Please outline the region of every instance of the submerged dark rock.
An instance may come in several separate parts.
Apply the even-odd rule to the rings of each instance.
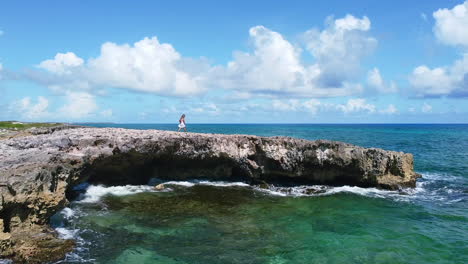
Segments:
[[[288,185],[301,184],[351,185],[389,189],[398,189],[402,187],[414,187],[419,174],[413,171],[413,155],[373,148],[364,148],[345,143],[324,140],[310,141],[285,137],[261,137],[245,135],[228,135],[185,133],[151,130],[131,130],[115,128],[74,128],[70,129],[52,129],[33,135],[0,140],[0,257],[12,257],[20,261],[39,262],[62,258],[73,243],[68,242],[61,248],[40,245],[58,245],[53,239],[59,240],[54,236],[48,236],[52,231],[47,225],[49,217],[65,206],[74,195],[73,186],[83,182],[111,185],[134,184],[145,184],[152,178],[173,180],[202,179],[236,181],[242,180],[254,184],[266,185],[272,183]],[[43,234],[31,238],[26,248],[22,239],[25,230],[31,234]],[[38,251],[42,256],[46,251],[47,260],[40,258]],[[35,244],[40,250],[33,249]],[[43,242],[46,236],[48,243]]]

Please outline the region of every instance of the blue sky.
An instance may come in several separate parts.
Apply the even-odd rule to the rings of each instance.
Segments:
[[[0,120],[94,122],[175,123],[183,112],[189,123],[468,123],[468,1],[329,1],[173,1],[163,3],[154,1],[3,1],[0,6]]]

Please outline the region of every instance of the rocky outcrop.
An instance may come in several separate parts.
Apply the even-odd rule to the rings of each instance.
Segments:
[[[240,180],[255,184],[263,183],[292,184],[306,183],[315,184],[371,186],[388,189],[397,189],[403,187],[414,187],[418,174],[413,171],[413,155],[373,148],[364,148],[345,143],[324,140],[310,141],[285,137],[262,137],[243,135],[229,135],[184,133],[150,130],[130,130],[115,128],[75,128],[71,129],[55,129],[34,135],[0,140],[0,256],[35,263],[50,261],[60,258],[73,246],[73,241],[62,242],[47,225],[49,217],[65,206],[74,195],[72,187],[84,181],[110,185],[133,184],[145,184],[151,178],[178,180],[187,179]]]

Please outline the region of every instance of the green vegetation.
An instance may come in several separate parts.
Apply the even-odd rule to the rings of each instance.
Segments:
[[[13,121],[0,121],[0,129],[9,129],[22,130],[34,127],[50,127],[60,125],[60,123],[28,123]]]

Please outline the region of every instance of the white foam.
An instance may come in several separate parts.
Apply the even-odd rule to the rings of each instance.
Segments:
[[[95,186],[91,184],[87,189],[83,199],[77,202],[84,203],[93,203],[97,202],[104,196],[109,195],[122,196],[134,194],[143,192],[147,192],[154,191],[154,189],[152,186],[144,185],[136,185],[114,186],[107,187],[100,185]]]
[[[426,180],[439,181],[456,181],[462,179],[459,177],[443,173],[437,173],[431,172],[429,173],[422,173],[422,179]]]
[[[441,180],[455,179],[458,178],[454,176],[432,173],[423,173],[423,178],[416,183],[416,188],[409,188],[398,191],[384,190],[373,188],[365,188],[354,186],[341,186],[337,187],[322,185],[304,185],[292,187],[283,187],[270,185],[267,189],[252,186],[244,182],[209,181],[205,180],[175,181],[157,182],[167,186],[173,185],[185,187],[189,188],[198,185],[205,185],[219,187],[239,187],[250,188],[274,196],[289,196],[293,197],[312,196],[321,196],[332,195],[340,193],[351,193],[362,196],[378,198],[387,198],[399,201],[421,200],[430,201],[449,201],[451,195],[460,191],[449,188],[448,186],[433,188],[433,184]],[[146,185],[130,186],[132,185],[107,187],[101,186],[91,186],[87,188],[83,199],[78,202],[87,203],[93,203],[99,201],[101,197],[109,194],[118,196],[129,195],[144,192],[157,192],[152,186]],[[72,216],[73,212],[68,210],[62,214],[68,215]],[[173,188],[166,188],[158,191],[173,191]]]
[[[59,236],[59,238],[66,239],[72,239],[76,238],[76,236],[79,230],[77,229],[73,230],[62,227],[58,227],[54,229],[58,232]]]
[[[326,194],[345,193],[352,193],[364,196],[380,197],[384,197],[390,195],[399,195],[399,192],[395,191],[382,190],[375,188],[365,188],[354,186],[341,186],[339,187],[334,187],[327,191]]]
[[[195,183],[186,181],[168,181],[170,182],[165,182],[162,184],[169,185],[174,185],[188,187],[192,187],[196,184]]]
[[[241,187],[249,187],[250,185],[246,183],[242,182],[231,182],[217,181],[213,182],[209,181],[198,181],[197,184],[204,185],[214,186],[219,187],[232,187],[236,186]]]
[[[278,196],[290,196],[294,197],[311,196],[324,196],[331,195],[339,193],[351,193],[360,195],[364,196],[375,197],[385,197],[391,195],[400,195],[399,192],[382,190],[374,188],[365,188],[354,186],[345,186],[335,187],[323,185],[300,185],[302,186],[288,187],[279,187],[271,186],[267,189],[256,187],[254,189],[271,195]]]
[[[175,185],[187,187],[192,187],[196,185],[204,185],[220,187],[232,187],[236,186],[245,187],[249,187],[250,185],[246,183],[242,182],[234,182],[216,181],[196,180],[192,180],[194,181],[172,181],[164,182],[161,184],[168,185]]]
[[[73,211],[74,210],[68,207],[67,207],[65,208],[61,211],[60,212],[64,217],[64,218],[68,219],[74,216],[75,212]]]

